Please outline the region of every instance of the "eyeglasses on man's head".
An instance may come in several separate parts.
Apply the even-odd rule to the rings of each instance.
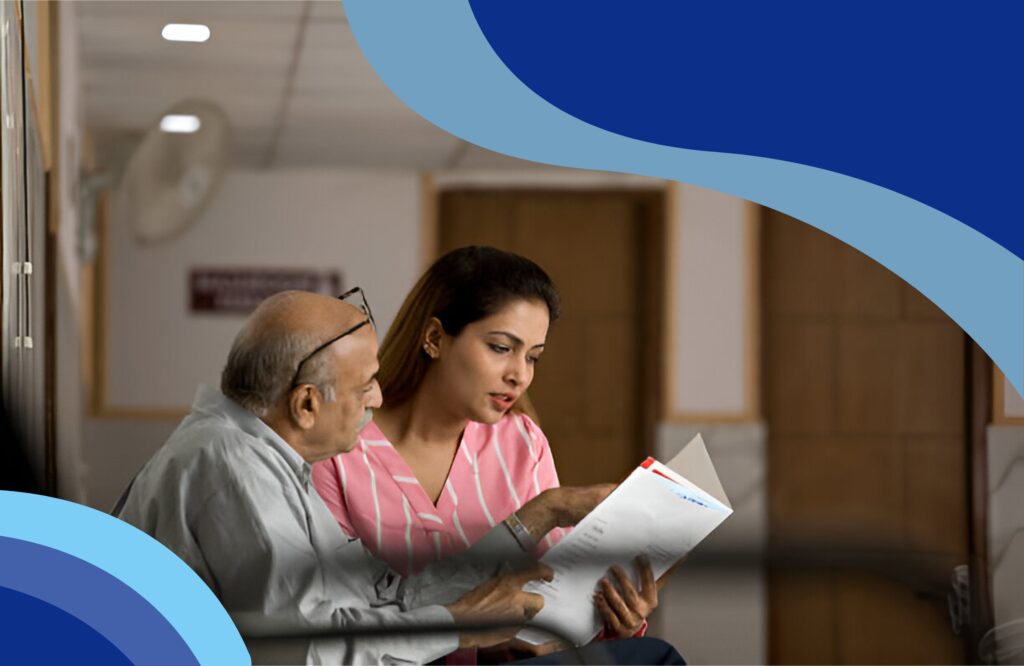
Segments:
[[[298,364],[291,384],[293,387],[298,385],[303,365],[311,358],[337,341],[357,331],[367,325],[375,326],[375,322],[370,308],[363,291],[360,287],[355,287],[338,296],[338,300],[349,301],[358,295],[358,301],[353,300],[352,304],[366,315],[365,319],[348,328],[339,334],[327,340],[302,358]]]

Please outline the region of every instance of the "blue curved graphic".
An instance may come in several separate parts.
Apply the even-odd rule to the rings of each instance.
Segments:
[[[614,3],[615,11],[597,10],[592,2],[523,0],[516,3],[470,0],[475,19],[492,48],[514,75],[543,99],[585,122],[636,139],[685,148],[767,157],[818,167],[886,187],[942,211],[989,236],[1020,257],[1024,257],[1024,214],[1018,212],[1024,148],[1024,96],[1019,85],[1024,50],[1019,30],[1024,23],[1024,4],[889,3],[859,2],[852,6],[806,2],[769,3],[681,2]]]
[[[767,158],[699,151],[646,142],[604,130],[579,120],[538,97],[503,64],[481,32],[468,3],[392,3],[375,0],[347,0],[346,14],[363,52],[382,79],[411,108],[446,131],[488,149],[534,161],[563,166],[640,174],[680,181],[718,190],[779,210],[822,229],[886,266],[939,306],[985,349],[1018,390],[1024,392],[1024,261],[985,235],[940,211],[888,189],[819,168]]]
[[[105,663],[100,657],[107,652],[109,644],[132,663],[166,664],[170,666],[197,664],[195,657],[173,627],[141,596],[122,582],[94,566],[68,554],[41,545],[0,536],[0,555],[5,566],[0,569],[0,587],[29,596],[76,619],[104,640],[96,642],[87,631],[82,633],[83,649],[98,648],[96,663]],[[74,636],[60,634],[62,644],[75,640]],[[17,635],[19,640],[30,640],[27,636]]]
[[[44,549],[33,551],[38,558],[50,557],[45,568],[36,561],[28,569],[5,567],[0,584],[31,595],[71,613],[103,635],[137,663],[162,663],[164,649],[181,658],[166,663],[249,664],[250,657],[230,617],[204,582],[174,554],[152,538],[120,520],[81,505],[57,499],[21,493],[0,491],[0,538],[0,560],[26,555],[34,544]],[[119,626],[161,637],[159,644],[147,646],[124,635]],[[57,580],[77,580],[76,575],[85,576],[80,583],[68,583],[71,589],[61,589],[59,583],[48,586],[42,576],[51,576]],[[168,625],[182,640],[177,650],[164,631]],[[116,587],[98,576],[103,573],[123,584]]]
[[[0,622],[4,628],[1,634],[4,638],[1,654],[5,663],[18,664],[50,663],[105,664],[112,666],[129,666],[133,663],[101,634],[68,612],[28,594],[0,586]]]

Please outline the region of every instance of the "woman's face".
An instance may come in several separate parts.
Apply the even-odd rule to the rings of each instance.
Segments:
[[[495,423],[508,411],[532,382],[536,364],[543,350],[549,325],[549,313],[545,302],[534,300],[513,300],[492,315],[467,325],[457,337],[442,334],[438,358],[433,362],[440,381],[440,392],[457,414],[473,421],[484,423]]]

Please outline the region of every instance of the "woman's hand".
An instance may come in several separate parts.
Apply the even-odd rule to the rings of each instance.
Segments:
[[[632,637],[640,630],[648,616],[658,606],[658,590],[650,564],[646,557],[642,555],[635,561],[640,580],[640,591],[636,589],[624,570],[618,565],[612,567],[609,572],[599,583],[599,589],[594,595],[594,601],[603,619],[605,628],[605,637],[613,639]]]

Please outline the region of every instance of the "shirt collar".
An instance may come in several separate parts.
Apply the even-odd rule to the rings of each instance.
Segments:
[[[261,439],[278,452],[299,478],[308,482],[311,477],[311,465],[274,430],[254,414],[226,396],[219,389],[206,385],[201,385],[197,390],[193,404],[193,411],[226,418],[235,424],[238,428],[257,439]]]

